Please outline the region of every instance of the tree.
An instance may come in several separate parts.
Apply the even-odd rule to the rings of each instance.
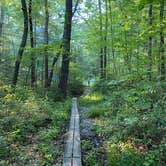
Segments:
[[[108,78],[107,77],[107,41],[108,35],[107,37],[108,33],[108,4],[107,0],[105,0],[105,26],[104,41],[104,45],[105,43],[104,50],[104,70],[103,68],[104,72],[103,70],[104,79]]]
[[[58,60],[59,54],[61,53],[59,53],[53,58],[53,62],[52,63],[50,72],[48,82],[48,87],[52,86],[51,85],[52,80],[53,76],[54,67],[56,63]]]
[[[115,57],[114,53],[115,55],[114,50],[114,38],[113,25],[112,9],[111,5],[111,1],[109,0],[108,1],[109,5],[110,19],[110,29],[111,37],[110,35],[111,39],[111,49],[113,61],[113,72],[117,71],[116,70],[115,61]]]
[[[103,53],[104,55],[103,46],[103,22],[102,15],[101,4],[101,0],[98,0],[99,11],[99,15],[100,25],[99,24],[100,30],[100,40],[101,38],[100,47],[100,78],[103,79],[104,77],[104,58]]]
[[[22,37],[22,39],[19,50],[18,49],[18,54],[15,64],[13,77],[12,84],[14,87],[17,83],[19,73],[19,69],[20,67],[21,61],[25,46],[26,46],[27,39],[28,33],[28,15],[26,2],[25,0],[21,0],[22,9],[24,18],[24,31]]]
[[[152,36],[150,33],[148,40],[148,73],[149,81],[151,81],[152,77],[152,72],[151,74],[152,70]],[[151,30],[152,27],[152,21],[153,7],[152,3],[150,3],[149,8],[148,14],[149,16],[149,26]]]
[[[65,17],[64,30],[63,35],[62,52],[62,62],[61,71],[60,75],[59,88],[61,92],[64,96],[65,98],[67,94],[67,85],[69,70],[70,54],[70,44],[71,36],[72,20],[72,0],[66,0],[66,4]]]
[[[29,0],[29,25],[30,29],[29,27],[30,33],[30,45],[32,49],[31,56],[31,86],[33,87],[35,83],[36,79],[35,72],[35,59],[33,51],[34,45],[34,41],[33,28],[32,13],[32,0]]]
[[[48,43],[49,39],[48,32],[49,18],[48,4],[48,0],[43,1],[45,2],[45,27],[44,34],[45,48],[44,52],[45,56],[45,87],[46,89],[49,85],[49,83],[48,76],[49,78],[48,73]]]
[[[3,31],[4,17],[4,9],[3,4],[1,4],[0,9],[0,62],[1,60],[3,49]]]
[[[161,25],[160,30],[160,40],[159,53],[159,57],[161,60],[160,68],[161,72],[160,70],[161,76],[161,80],[164,81],[165,79],[165,73],[166,75],[165,66],[165,57],[164,52],[165,54],[164,45],[164,31],[163,27],[164,11],[164,0],[160,0],[160,27]]]

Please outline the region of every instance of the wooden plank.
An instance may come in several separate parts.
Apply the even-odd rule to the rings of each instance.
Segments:
[[[75,128],[74,139],[73,152],[73,157],[81,157],[81,152],[80,141],[80,137],[79,128],[77,128],[76,130]]]
[[[70,158],[64,158],[63,161],[63,166],[72,166],[72,159]]]
[[[73,161],[72,166],[82,166],[81,162],[81,158],[73,158]]]
[[[79,116],[75,117],[75,122],[74,125],[75,123],[75,128],[79,128]]]
[[[72,129],[74,130],[75,126],[75,118],[73,117],[71,117],[70,123],[69,130]]]
[[[70,129],[68,136],[68,139],[66,143],[65,148],[64,157],[67,158],[72,157],[73,149],[73,143],[74,129]]]

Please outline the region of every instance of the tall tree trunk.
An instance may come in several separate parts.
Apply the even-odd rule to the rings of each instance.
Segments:
[[[37,43],[37,21],[35,16],[34,23],[34,46],[36,49]],[[37,72],[38,67],[38,63],[36,53],[35,51],[35,84],[36,88],[37,86],[38,72],[37,74],[38,70]]]
[[[0,61],[1,63],[1,59],[3,52],[3,31],[4,17],[4,8],[2,2],[0,8],[1,11],[0,12],[1,12],[0,17]]]
[[[111,1],[109,0],[109,4],[110,18],[110,25],[111,23],[110,27],[111,25],[110,31],[111,29],[111,47],[113,62],[113,72],[116,73],[116,69],[115,58],[114,43],[114,36],[113,25],[113,21],[112,10]]]
[[[108,27],[108,5],[107,0],[105,0],[105,7],[106,11],[105,18],[106,16],[105,21],[105,32],[104,36],[105,34],[104,39],[104,44],[105,42],[104,51],[104,74],[103,72],[104,76],[104,79],[108,78],[107,77],[107,41]]]
[[[17,59],[15,63],[14,73],[13,76],[12,84],[14,87],[17,83],[19,72],[20,65],[22,58],[22,54],[23,56],[24,49],[26,45],[27,38],[28,32],[28,15],[26,3],[26,0],[21,0],[22,9],[24,18],[24,30],[23,34],[22,39],[18,53],[18,55]]]
[[[44,35],[45,45],[45,49],[44,54],[45,52],[45,87],[46,89],[49,85],[48,76],[48,42],[49,38],[48,33],[49,17],[48,4],[48,0],[45,0],[45,26]]]
[[[35,57],[33,52],[34,44],[33,29],[32,13],[32,0],[29,0],[29,19],[30,33],[30,45],[32,49],[31,56],[31,86],[33,87],[35,84],[36,79],[35,70]]]
[[[160,71],[161,69],[160,73],[161,73],[160,79],[163,81],[165,80],[166,74],[165,61],[165,57],[164,52],[165,54],[164,43],[164,29],[162,23],[163,25],[164,13],[164,0],[160,0],[160,22],[161,26],[160,31],[160,42],[159,53],[159,57],[161,60]]]
[[[152,78],[152,72],[151,74],[152,70],[152,37],[150,33],[148,40],[148,78],[150,82]],[[148,15],[149,17],[149,26],[151,29],[152,23],[152,17],[153,11],[153,7],[152,2],[149,7]]]
[[[71,36],[72,20],[72,0],[66,0],[66,7],[65,16],[64,31],[63,36],[62,53],[63,51],[62,56],[62,64],[60,78],[59,84],[59,88],[62,93],[64,96],[65,98],[67,94],[67,85],[69,70],[70,54],[70,44]]]
[[[98,0],[99,12],[100,26],[100,44],[101,42],[100,49],[100,78],[103,79],[104,77],[104,55],[103,42],[102,43],[103,39],[103,26],[102,13],[101,4],[101,0]]]

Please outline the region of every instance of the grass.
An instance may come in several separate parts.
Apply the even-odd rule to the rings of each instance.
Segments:
[[[89,94],[80,98],[79,100],[79,104],[80,102],[82,106],[89,106],[87,105],[97,104],[104,100],[104,96],[102,94],[98,93],[92,93],[94,94]]]
[[[102,116],[109,115],[107,114],[109,110],[109,108],[107,107],[102,106],[99,104],[95,105],[97,106],[93,105],[93,106],[89,108],[88,115],[90,118],[94,118]]]

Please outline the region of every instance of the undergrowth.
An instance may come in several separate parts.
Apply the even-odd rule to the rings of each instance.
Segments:
[[[166,121],[165,117],[166,109],[166,95],[165,91],[166,83],[159,83],[143,81],[132,82],[127,80],[118,81],[114,81],[100,82],[93,87],[92,92],[86,96],[80,99],[80,104],[84,106],[87,104],[89,109],[88,114],[90,118],[94,118],[94,122],[96,127],[96,133],[100,136],[104,137],[105,147],[110,165],[119,166],[164,166],[166,162],[164,155],[166,153],[165,138],[165,127]],[[100,98],[100,100],[91,100],[94,99]]]
[[[0,165],[8,165],[12,164],[19,165],[52,165],[57,156],[59,152],[55,145],[55,141],[63,125],[67,119],[70,108],[70,101],[68,100],[61,102],[56,102],[48,97],[48,96],[39,94],[33,90],[26,87],[18,87],[14,89],[8,86],[1,84],[0,89],[0,152]]]

